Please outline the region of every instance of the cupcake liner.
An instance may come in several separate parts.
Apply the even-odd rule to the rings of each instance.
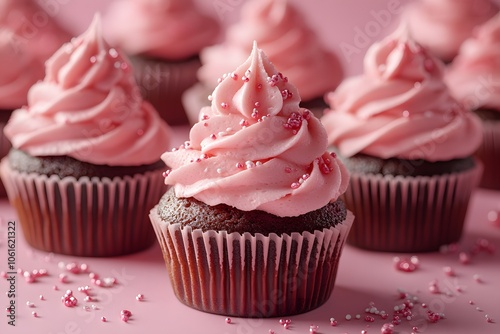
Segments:
[[[471,193],[478,183],[482,169],[481,162],[477,162],[475,167],[460,173],[447,174],[429,177],[425,176],[407,177],[376,174],[369,174],[351,173],[350,185],[343,196],[347,209],[352,210],[356,218],[356,223],[349,236],[348,243],[361,248],[378,251],[399,252],[417,252],[436,251],[443,245],[457,242],[461,237],[466,213]]]
[[[476,156],[482,161],[484,168],[482,178],[480,183],[480,187],[497,190],[500,190],[500,174],[498,170],[500,163],[500,121],[483,121],[483,141],[480,147],[476,153]]]
[[[298,314],[317,308],[328,300],[333,289],[341,253],[354,218],[350,211],[343,223],[331,228],[320,231],[286,234],[280,236],[273,234],[266,236],[261,234],[239,233],[213,230],[204,232],[200,229],[193,229],[189,226],[183,227],[178,223],[169,223],[161,220],[155,207],[149,215],[162,249],[174,292],[179,300],[190,307],[206,312],[241,317],[271,317]]]
[[[134,69],[134,73],[138,86],[140,87],[143,98],[151,103],[166,122],[171,125],[179,125],[188,124],[188,119],[184,110],[181,97],[184,91],[196,83],[197,79],[196,72],[202,64],[197,56],[184,61],[171,62],[138,56],[129,56]]]
[[[11,147],[11,144],[9,140],[5,136],[3,131],[6,124],[6,122],[4,122],[0,121],[0,160],[7,155]],[[7,196],[5,188],[0,178],[0,198]],[[0,110],[0,112],[4,112],[7,113],[7,111]],[[10,116],[10,112],[8,112],[9,114]]]
[[[0,163],[0,175],[4,182],[10,202],[16,211],[26,240],[33,247],[44,251],[77,256],[115,256],[136,252],[151,246],[156,238],[148,220],[148,212],[160,199],[165,190],[162,174],[158,171],[154,171],[121,178],[94,178],[83,177],[77,180],[73,177],[60,178],[54,175],[49,176],[32,173],[22,173],[11,169],[7,158]]]

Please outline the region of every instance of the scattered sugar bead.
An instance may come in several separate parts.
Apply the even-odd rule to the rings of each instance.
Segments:
[[[348,313],[345,317],[345,319],[349,321],[350,320],[352,319],[352,316],[349,314]]]
[[[300,183],[297,182],[293,182],[290,187],[293,189],[298,189],[300,187]]]
[[[482,312],[484,311],[479,307],[474,308],[477,310],[475,311]]]
[[[393,334],[394,332],[394,325],[389,323],[386,323],[382,325],[381,330],[381,334]]]
[[[24,277],[26,282],[29,283],[34,283],[36,279],[36,278],[32,273],[28,271],[24,271],[23,274]]]
[[[91,308],[88,306],[83,306],[82,309],[87,312],[90,312]]]
[[[221,105],[221,108],[226,109],[228,108],[228,104],[224,102],[223,102],[219,105]]]
[[[456,275],[455,271],[451,267],[447,266],[442,268],[444,269],[443,270],[446,275],[450,277],[455,277]]]
[[[54,285],[53,288],[54,291],[58,291],[59,289],[57,285]]]
[[[416,270],[417,270],[419,262],[417,257],[411,257],[410,259],[406,258],[394,257],[393,260],[394,265],[397,270],[405,272],[412,272]]]
[[[238,78],[238,77],[237,73],[232,72],[230,76],[233,80],[237,80]]]
[[[318,332],[319,328],[319,326],[315,325],[310,325],[309,332],[313,334],[316,334]]]
[[[376,319],[372,316],[365,316],[364,320],[367,322],[374,322],[375,320]]]
[[[283,325],[284,329],[289,329],[290,325],[289,323],[286,323]]]
[[[33,317],[37,318],[38,316],[37,312],[33,311],[32,314]]]
[[[60,273],[62,274],[59,274],[59,281],[62,283],[67,283],[68,281],[68,275],[64,273]]]
[[[0,277],[5,278],[9,277],[8,276],[6,272],[5,271],[1,271],[3,272],[0,272]]]
[[[361,317],[361,315],[360,314],[356,314],[355,317],[358,321]]]
[[[80,268],[77,263],[73,262],[72,263],[68,263],[66,266],[66,270],[74,274],[79,274],[80,272]]]
[[[136,296],[136,300],[139,301],[143,301],[144,299],[144,295],[143,294],[139,294]]]
[[[101,322],[107,322],[107,318],[104,316],[103,316],[100,318]]]
[[[280,325],[284,325],[285,324],[285,320],[284,319],[280,319],[279,322]]]
[[[476,303],[474,301],[470,300],[468,301],[469,305],[473,305]]]
[[[124,315],[121,315],[121,320],[124,322],[128,322],[129,319],[130,318]]]
[[[131,311],[125,309],[123,310],[122,310],[120,314],[124,316],[131,317],[132,315]]]
[[[230,317],[226,317],[225,319],[225,323],[227,324],[231,324],[232,321]]]
[[[410,115],[409,111],[408,110],[404,110],[402,113],[402,115],[404,118],[408,118]]]
[[[45,299],[46,298],[42,295],[40,295],[39,298],[39,300],[44,301]]]
[[[483,283],[483,281],[481,277],[479,276],[481,275],[475,274],[473,276],[474,281],[476,281],[478,283]]]
[[[369,332],[367,330],[363,330],[362,329],[361,334],[366,334]]]
[[[469,264],[470,262],[470,255],[464,252],[460,252],[459,255],[459,261],[463,264]]]
[[[29,301],[26,302],[27,307],[31,308],[35,307],[34,303],[33,303]]]
[[[500,215],[498,210],[493,210],[489,212],[488,211],[487,217],[490,222],[497,226],[500,226]]]
[[[92,297],[87,295],[88,296],[85,296],[84,300],[85,302],[89,302],[93,301],[93,298]]]
[[[418,327],[417,326],[413,326],[412,329],[414,332],[418,332]]]
[[[91,308],[94,310],[99,310],[99,307],[97,305],[93,304],[92,303]]]

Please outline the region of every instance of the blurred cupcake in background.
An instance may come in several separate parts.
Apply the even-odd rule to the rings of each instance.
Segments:
[[[192,0],[118,0],[110,6],[106,20],[107,35],[111,44],[120,48],[130,59],[134,67],[135,76],[144,98],[153,104],[163,118],[171,125],[188,124],[187,118],[181,100],[182,93],[189,87],[197,82],[196,72],[201,65],[199,55],[201,49],[216,42],[219,36],[220,28],[215,19],[203,13]]]
[[[466,39],[472,35],[476,27],[487,21],[497,13],[499,9],[497,4],[491,0],[419,0],[409,4],[403,13],[402,20],[408,23],[412,37],[421,45],[432,53],[446,63],[450,63],[458,53],[460,46]]]
[[[479,28],[474,36],[463,43],[460,52],[447,72],[446,81],[455,97],[482,119],[483,141],[477,153],[478,157],[482,160],[484,167],[483,177],[480,186],[487,188],[500,190],[500,174],[498,170],[500,166],[500,13]]]
[[[147,214],[165,190],[162,176],[165,166],[159,157],[169,146],[169,128],[149,103],[142,100],[129,63],[103,39],[98,16],[86,32],[60,48],[46,63],[45,79],[33,85],[29,91],[27,105],[14,111],[4,130],[13,147],[0,164],[0,175],[7,191],[10,203],[15,210],[28,244],[40,250],[77,256],[114,256],[140,251],[151,245],[154,240],[154,232],[148,221]]]
[[[460,239],[471,193],[479,180],[482,165],[473,156],[481,141],[481,125],[478,117],[461,106],[451,95],[443,80],[443,63],[411,39],[406,28],[402,26],[391,35],[370,47],[364,58],[364,74],[344,81],[334,93],[327,95],[332,109],[325,112],[322,121],[328,134],[329,143],[337,149],[351,174],[350,184],[343,198],[348,209],[352,210],[357,218],[348,241],[355,246],[376,251],[409,252],[436,251],[440,246],[456,242]]]
[[[242,7],[240,21],[227,29],[224,41],[220,44],[205,48],[201,54],[202,66],[198,72],[199,83],[186,92],[183,97],[184,105],[188,113],[191,123],[195,123],[198,119],[200,108],[211,103],[206,99],[216,86],[219,79],[230,72],[245,60],[250,51],[255,40],[277,68],[284,72],[297,87],[302,99],[301,106],[312,110],[317,115],[321,114],[326,106],[323,94],[336,88],[343,76],[343,70],[338,57],[321,42],[317,34],[308,25],[302,14],[297,8],[286,0],[250,0]]]

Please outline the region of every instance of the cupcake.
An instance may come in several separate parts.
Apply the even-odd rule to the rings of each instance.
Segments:
[[[217,84],[217,79],[231,71],[245,61],[252,48],[255,39],[260,47],[268,56],[275,66],[288,75],[297,87],[301,96],[301,106],[310,109],[317,115],[321,115],[326,105],[323,98],[325,93],[335,89],[343,77],[343,70],[340,62],[336,55],[322,44],[317,35],[307,24],[301,12],[286,0],[250,0],[242,7],[240,21],[228,29],[223,43],[205,48],[201,54],[202,66],[198,72],[199,83],[185,93],[183,97],[184,104],[191,122],[195,123],[198,119],[200,108],[209,104],[207,97],[213,90]]]
[[[216,42],[220,29],[216,21],[200,11],[192,0],[121,0],[114,3],[109,9],[107,19],[107,27],[111,44],[120,47],[129,57],[135,69],[135,76],[144,98],[153,104],[163,118],[171,125],[188,124],[187,118],[181,100],[182,93],[188,88],[197,82],[196,72],[201,65],[199,55],[200,49]]]
[[[0,28],[0,63],[9,65],[0,66],[0,160],[7,154],[11,147],[10,143],[3,133],[3,129],[14,109],[21,107],[26,104],[27,93],[30,87],[39,80],[43,78],[43,64],[33,57],[33,56],[24,46],[13,32],[6,28]],[[0,198],[6,195],[3,184],[0,180]]]
[[[497,171],[500,164],[500,14],[498,14],[482,26],[473,37],[464,42],[456,59],[445,75],[445,79],[453,95],[468,108],[477,114],[482,121],[483,141],[477,153],[484,166],[483,174],[480,185],[485,188],[500,190],[500,176]]]
[[[180,301],[189,306],[205,312],[243,317],[269,317],[297,314],[317,308],[329,298],[333,288],[341,254],[353,217],[338,198],[345,190],[348,183],[348,173],[341,162],[327,152],[326,132],[318,120],[308,110],[299,107],[300,101],[298,91],[272,64],[262,51],[255,45],[249,58],[219,84],[213,93],[212,105],[202,110],[202,120],[191,128],[189,141],[178,149],[163,154],[162,158],[172,169],[166,173],[165,183],[172,186],[149,214],[160,243],[175,294]]]
[[[46,62],[46,74],[44,80],[32,86],[28,94],[28,105],[14,111],[4,130],[13,147],[0,164],[0,175],[4,183],[11,204],[17,213],[26,240],[33,247],[44,251],[79,256],[113,256],[139,251],[151,245],[156,238],[148,220],[148,213],[165,192],[162,175],[165,166],[159,157],[168,144],[169,129],[149,103],[142,101],[130,66],[117,50],[110,48],[102,36],[99,19],[97,15],[93,23],[85,33],[62,47]]]
[[[328,134],[328,142],[336,148],[351,173],[350,186],[343,197],[347,207],[356,215],[356,223],[347,242],[362,248],[376,251],[409,252],[436,251],[443,245],[453,243],[460,239],[470,195],[477,183],[481,172],[481,164],[472,157],[481,142],[481,127],[477,117],[462,107],[451,95],[443,80],[443,63],[410,38],[405,28],[399,30],[369,48],[364,60],[364,74],[347,80],[334,92],[327,96],[332,109],[326,111],[322,121]]]
[[[498,6],[493,0],[420,0],[408,5],[403,14],[403,20],[408,23],[412,36],[417,42],[436,56],[446,63],[450,63],[458,53],[461,44],[472,35],[476,26],[480,25],[495,15],[498,11]]]

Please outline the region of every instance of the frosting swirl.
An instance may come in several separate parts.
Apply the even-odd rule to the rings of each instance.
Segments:
[[[301,15],[295,7],[286,0],[253,0],[246,3],[242,9],[240,21],[228,29],[224,43],[206,48],[201,53],[202,66],[198,73],[198,77],[205,85],[211,89],[215,87],[217,78],[235,68],[245,60],[252,48],[253,41],[255,40],[273,63],[278,68],[287,74],[297,87],[303,100],[309,100],[319,97],[323,97],[324,93],[337,87],[343,76],[342,66],[334,53],[322,47],[317,35],[309,28]]]
[[[300,100],[297,89],[282,74],[277,72],[264,53],[255,45],[250,57],[218,85],[213,94],[212,105],[201,110],[201,121],[194,125],[190,133],[190,140],[178,150],[164,153],[161,157],[172,169],[165,179],[165,184],[174,185],[177,197],[193,197],[209,205],[226,204],[244,211],[261,210],[279,216],[297,216],[321,208],[344,192],[348,183],[348,173],[341,162],[326,152],[327,142],[326,132],[319,121],[307,110],[299,107]]]
[[[220,27],[214,19],[201,13],[192,0],[121,0],[112,5],[109,11],[108,22],[109,38],[113,45],[118,45],[127,53],[133,55],[145,55],[162,59],[175,60],[187,58],[197,55],[201,49],[215,42],[219,34]]]
[[[480,27],[475,36],[465,41],[462,46],[459,54],[450,68],[445,77],[446,81],[455,97],[471,109],[486,108],[500,111],[500,14],[498,14]]]
[[[5,65],[0,66],[0,109],[14,109],[22,106],[26,104],[28,91],[34,83],[43,78],[43,64],[29,54],[24,46],[18,39],[16,35],[9,30],[0,28],[0,63]]]
[[[140,92],[135,83],[130,65],[115,49],[111,48],[102,37],[99,18],[97,15],[91,26],[83,35],[59,49],[46,63],[46,75],[44,80],[31,87],[28,96],[28,106],[15,110],[4,130],[7,137],[11,140],[13,147],[20,149],[34,156],[44,156],[61,155],[70,156],[78,160],[96,164],[132,166],[156,162],[168,144],[169,129],[151,105],[141,99]]]
[[[342,155],[349,157],[359,153],[363,153],[381,158],[423,159],[429,161],[441,161],[470,156],[478,147],[481,140],[480,123],[476,116],[462,108],[451,96],[442,79],[443,64],[410,38],[405,30],[400,29],[382,41],[373,45],[368,51],[364,60],[365,73],[344,82],[335,92],[328,94],[327,99],[332,110],[327,111],[322,119],[328,134],[329,143],[338,147]]]
[[[498,12],[498,7],[492,0],[422,0],[408,6],[403,15],[403,19],[407,21],[413,37],[417,42],[443,60],[450,61],[456,56],[463,41],[472,35],[475,27],[485,22]]]

